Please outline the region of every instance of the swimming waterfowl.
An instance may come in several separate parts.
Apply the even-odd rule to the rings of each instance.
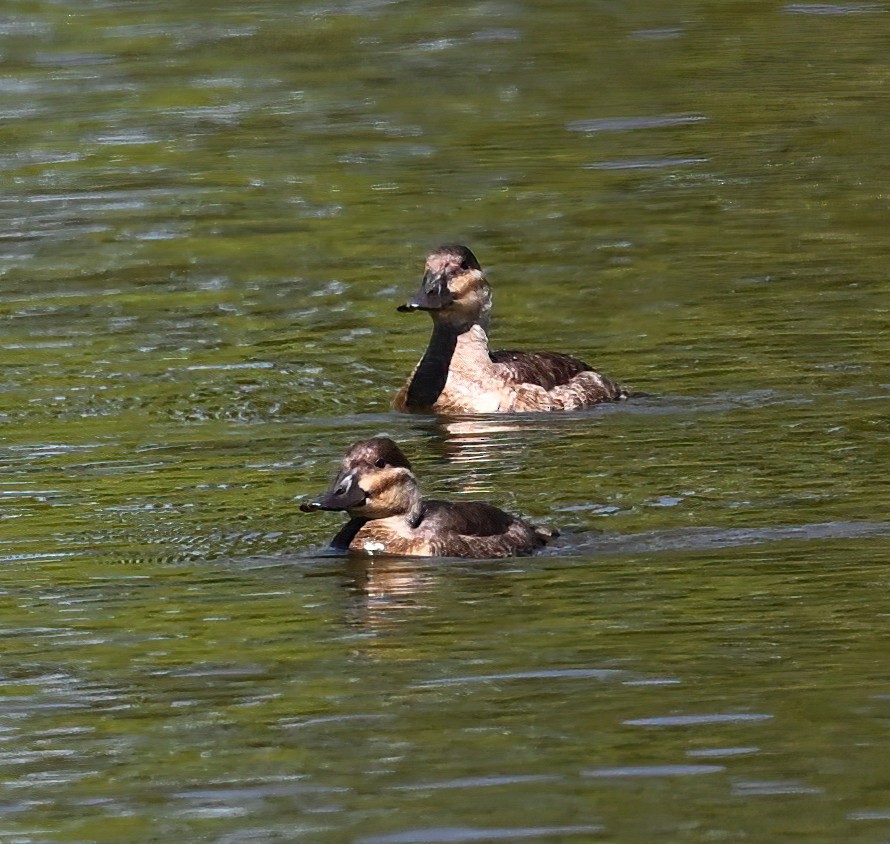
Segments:
[[[392,406],[398,411],[429,411],[443,413],[484,413],[571,410],[626,398],[627,391],[577,358],[553,352],[490,351],[487,333],[492,305],[491,289],[474,254],[463,244],[446,244],[436,249],[428,256],[420,289],[412,299],[397,309],[403,312],[428,311],[433,321],[433,331],[426,351],[406,384],[396,395]]]
[[[346,511],[351,518],[330,543],[332,548],[354,552],[383,553],[396,555],[489,558],[528,554],[541,547],[557,534],[511,515],[490,504],[481,502],[449,502],[422,498],[417,482],[408,460],[393,440],[386,437],[376,437],[353,444],[343,457],[339,471],[329,491],[316,499],[304,502],[299,506],[305,513],[319,510]]]

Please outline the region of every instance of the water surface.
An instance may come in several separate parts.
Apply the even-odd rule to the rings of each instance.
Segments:
[[[247,841],[454,842],[520,840],[875,842],[890,836],[890,771],[885,763],[888,708],[888,517],[887,182],[890,172],[886,3],[546,3],[161,3],[13,3],[0,10],[0,346],[2,649],[0,837],[10,841]],[[392,414],[389,403],[427,342],[428,320],[394,310],[416,288],[426,250],[447,239],[470,244],[494,284],[496,344],[571,351],[649,397],[568,416],[440,419]],[[340,519],[299,514],[294,499],[323,489],[350,442],[381,432],[401,442],[430,494],[489,500],[561,529],[562,539],[540,556],[506,561],[350,560],[323,552]]]

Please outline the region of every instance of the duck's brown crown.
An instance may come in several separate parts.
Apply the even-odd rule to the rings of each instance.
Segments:
[[[387,466],[400,467],[411,470],[411,465],[407,458],[395,442],[388,437],[374,437],[367,440],[357,442],[345,454],[342,463],[344,465],[358,466],[362,465],[382,467]]]

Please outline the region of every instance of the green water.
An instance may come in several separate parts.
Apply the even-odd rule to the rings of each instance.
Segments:
[[[4,842],[179,841],[462,842],[478,841],[879,842],[890,837],[888,421],[887,273],[890,160],[886,4],[481,2],[28,2],[0,3],[0,561],[0,839]],[[394,310],[417,286],[426,250],[447,239],[469,244],[495,286],[495,345],[572,351],[649,398],[569,416],[447,420],[392,414],[388,404],[424,348],[429,320]],[[504,562],[352,561],[321,551],[342,520],[298,513],[294,499],[323,489],[350,442],[382,432],[402,443],[431,495],[487,499],[561,529],[563,538],[543,555]]]

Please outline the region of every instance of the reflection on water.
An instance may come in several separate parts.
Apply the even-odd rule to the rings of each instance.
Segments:
[[[402,614],[429,608],[424,595],[443,588],[449,580],[470,574],[481,584],[483,578],[492,587],[499,578],[508,577],[521,569],[521,560],[511,559],[481,563],[476,561],[440,561],[421,558],[329,554],[328,559],[343,561],[343,586],[349,596],[344,617],[352,624],[371,633],[381,633],[404,620]],[[613,555],[647,554],[654,565],[662,554],[673,552],[693,552],[785,542],[812,542],[890,536],[890,522],[833,522],[828,523],[753,529],[694,528],[681,531],[662,531],[618,536],[601,533],[564,535],[538,554],[550,558],[587,557],[595,560]],[[554,671],[508,674],[436,681],[431,684],[550,676],[590,678],[604,673],[601,669],[562,669]],[[770,715],[706,715],[630,720],[628,724],[664,725],[732,720],[759,720]]]
[[[429,424],[433,438],[432,445],[443,459],[454,465],[460,472],[459,492],[473,495],[485,495],[498,492],[492,470],[516,464],[521,458],[526,444],[523,434],[531,430],[541,431],[546,425],[518,415],[509,415],[505,417],[486,416],[475,418],[440,418]]]
[[[351,623],[370,632],[383,632],[389,627],[400,622],[403,611],[423,608],[423,593],[433,588],[440,579],[427,561],[404,558],[372,557],[356,557],[348,557],[345,569],[347,587],[349,594],[347,617]]]

